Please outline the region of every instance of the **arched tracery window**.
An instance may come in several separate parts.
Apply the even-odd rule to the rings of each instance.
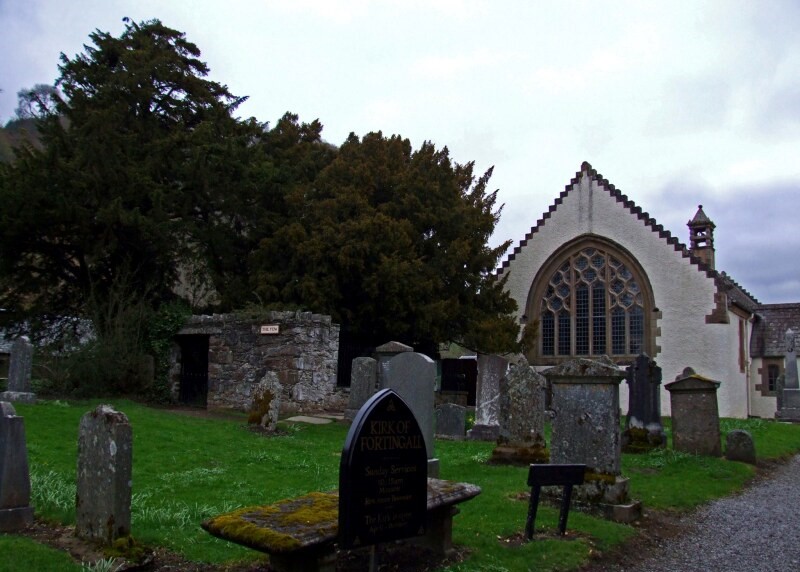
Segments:
[[[546,359],[573,356],[592,356],[609,355],[613,357],[635,356],[647,350],[646,335],[647,330],[646,317],[650,304],[646,289],[646,281],[626,258],[599,243],[593,242],[589,245],[571,249],[545,268],[545,273],[539,279],[534,298],[529,301],[529,313],[539,316],[539,356]]]

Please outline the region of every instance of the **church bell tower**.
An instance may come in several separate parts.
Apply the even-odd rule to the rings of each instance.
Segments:
[[[696,213],[693,219],[687,223],[690,233],[690,251],[710,268],[715,270],[715,254],[713,234],[715,225],[707,216],[704,212],[702,205],[699,205]]]

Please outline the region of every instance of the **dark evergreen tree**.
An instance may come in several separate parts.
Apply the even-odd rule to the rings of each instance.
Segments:
[[[247,163],[253,135],[261,131],[254,121],[240,122],[231,113],[244,100],[231,95],[225,86],[207,79],[208,67],[198,59],[200,52],[183,34],[155,20],[137,24],[126,20],[125,30],[119,38],[98,30],[90,35],[91,43],[72,60],[62,53],[56,91],[48,93],[54,105],[38,107],[38,127],[43,148],[22,148],[13,164],[5,165],[0,179],[0,307],[15,311],[15,317],[51,314],[85,315],[90,301],[96,309],[94,318],[101,320],[112,299],[129,298],[155,303],[171,296],[181,262],[217,276],[218,260],[229,255],[230,234],[240,232],[238,215],[253,198],[253,188],[248,186]]]
[[[254,286],[264,299],[299,305],[329,314],[351,331],[371,336],[379,343],[393,339],[431,350],[438,342],[459,341],[486,351],[514,350],[518,328],[510,315],[515,305],[491,274],[508,243],[492,249],[486,245],[499,217],[495,192],[486,192],[491,170],[476,179],[472,163],[462,165],[452,162],[447,149],[437,150],[430,142],[413,152],[409,141],[398,136],[388,137],[372,132],[361,139],[352,134],[342,146],[334,160],[312,181],[294,186],[286,196],[292,212],[288,222],[271,237],[264,237],[254,259]]]

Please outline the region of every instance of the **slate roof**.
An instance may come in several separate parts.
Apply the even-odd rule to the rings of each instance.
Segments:
[[[631,215],[635,216],[646,226],[663,239],[666,246],[670,246],[677,251],[701,272],[714,280],[719,290],[728,294],[729,301],[752,313],[759,305],[758,300],[729,276],[723,272],[719,272],[713,269],[692,253],[690,249],[655,220],[600,174],[587,162],[583,162],[579,170],[549,208],[508,256],[495,273],[499,275],[514,259],[552,215],[570,192],[574,185],[578,184],[584,172],[603,189],[627,208]],[[695,218],[699,215],[706,216],[701,205]]]
[[[785,353],[785,345],[784,338],[786,330],[790,328],[800,334],[800,303],[786,303],[784,304],[767,304],[759,305],[756,311],[757,319],[751,339],[750,352],[752,357],[782,357]]]

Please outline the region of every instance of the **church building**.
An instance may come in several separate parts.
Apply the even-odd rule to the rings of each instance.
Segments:
[[[526,355],[531,364],[541,370],[571,358],[609,356],[620,366],[629,365],[640,352],[649,355],[662,369],[663,385],[676,379],[689,366],[699,375],[720,382],[717,394],[721,417],[774,417],[776,409],[775,382],[783,371],[784,339],[788,327],[800,333],[800,304],[763,304],[715,266],[714,224],[700,206],[688,224],[689,240],[688,247],[585,163],[553,204],[497,270],[500,277],[507,277],[506,288],[518,305],[518,319],[534,342]],[[662,389],[662,413],[669,415],[669,394]],[[626,388],[621,384],[621,402],[626,409]]]

